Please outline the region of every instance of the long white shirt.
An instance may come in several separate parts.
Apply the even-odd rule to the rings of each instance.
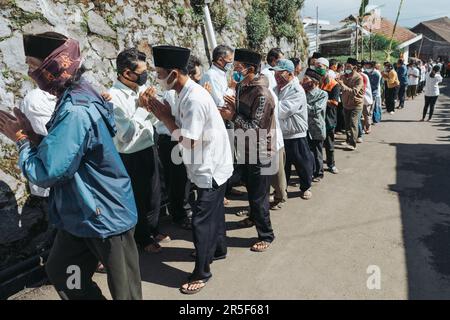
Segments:
[[[200,86],[204,86],[205,83],[209,82],[211,86],[212,90],[211,89],[211,94],[217,107],[221,108],[225,105],[224,98],[223,98],[226,93],[228,86],[227,75],[225,71],[219,68],[213,64],[207,72],[205,73],[200,81]]]
[[[269,81],[269,85],[270,89],[275,91],[276,86],[277,88],[277,83],[275,78],[275,74],[274,71],[270,70],[271,66],[267,64],[266,64],[262,70],[261,69],[261,74],[265,75],[268,79]]]
[[[175,115],[176,122],[180,129],[178,133],[183,137],[197,141],[197,145],[192,149],[187,149],[180,144],[182,152],[182,156],[190,181],[200,188],[212,188],[213,178],[219,186],[226,182],[233,172],[233,162],[230,143],[226,128],[222,118],[213,99],[202,86],[189,79],[178,96],[177,103],[177,112]],[[177,136],[174,130],[172,135],[176,140]]]
[[[415,67],[408,69],[408,84],[411,85],[418,85],[419,81],[420,71]]]
[[[138,107],[139,94],[147,89],[143,86],[139,87],[137,92],[128,87],[121,82],[117,80],[109,91],[112,98],[111,102],[113,103],[115,120],[117,128],[117,133],[114,138],[114,142],[118,152],[128,154],[138,152],[154,145],[154,131],[153,127],[158,121],[154,116],[143,108]]]
[[[44,136],[48,134],[46,126],[52,115],[56,106],[57,99],[58,98],[42,90],[37,88],[32,90],[25,96],[23,101],[19,108],[25,115],[29,121],[35,133]],[[42,197],[49,197],[49,189],[45,189],[29,183],[31,194]]]
[[[439,85],[443,80],[442,76],[439,74],[435,74],[434,78],[430,77],[430,73],[429,72],[426,76],[426,82],[424,92],[425,92],[425,96],[431,96],[429,97],[439,96],[440,92]]]
[[[279,101],[278,97],[275,93],[270,87],[269,90],[275,102],[275,107],[274,112],[276,127],[276,151],[278,151],[282,148],[284,147],[284,143],[283,134],[280,126],[279,117]]]

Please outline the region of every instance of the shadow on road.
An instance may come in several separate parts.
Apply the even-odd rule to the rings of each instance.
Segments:
[[[398,194],[400,201],[408,280],[408,293],[409,299],[450,299],[450,136],[441,136],[436,140],[448,142],[437,144],[392,144],[396,147],[397,157],[397,180],[395,185],[391,185],[390,189]],[[450,117],[449,90],[445,87],[444,94],[440,98],[440,103],[436,106],[435,115],[432,121],[432,125],[438,127],[440,131],[450,132]]]

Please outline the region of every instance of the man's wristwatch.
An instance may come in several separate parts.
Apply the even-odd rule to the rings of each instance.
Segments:
[[[29,142],[28,138],[24,138],[22,139],[21,139],[17,141],[16,142],[16,146],[19,153],[20,153],[20,152],[25,145],[29,145],[30,141]]]

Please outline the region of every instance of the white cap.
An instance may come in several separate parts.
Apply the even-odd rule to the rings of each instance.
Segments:
[[[329,62],[326,58],[320,57],[322,58],[318,58],[316,61],[316,63],[319,63],[326,66],[328,69],[329,67]]]

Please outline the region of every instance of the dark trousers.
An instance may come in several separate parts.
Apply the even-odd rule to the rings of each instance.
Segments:
[[[399,107],[404,107],[405,101],[406,92],[407,88],[407,84],[400,84],[398,91],[398,92]]]
[[[46,271],[49,279],[62,299],[79,300],[104,300],[105,298],[96,283],[92,281],[92,277],[97,267],[99,261],[104,265],[107,271],[108,287],[114,300],[138,300],[142,299],[141,281],[138,252],[133,235],[134,228],[124,233],[104,239],[96,238],[82,238],[74,236],[63,230],[58,231],[46,265]]]
[[[291,168],[293,164],[300,179],[300,191],[306,191],[311,188],[313,172],[314,159],[308,144],[307,138],[305,136],[304,138],[288,139],[284,140],[286,155],[286,163],[285,167],[286,175],[286,180],[288,184],[290,179],[291,173]]]
[[[342,103],[340,102],[337,108],[337,123],[335,131],[338,132],[346,131],[345,130],[345,124],[344,109]]]
[[[313,165],[313,177],[316,178],[321,178],[324,176],[323,159],[323,147],[324,141],[322,140],[316,140],[310,139],[309,142],[310,149],[312,153],[314,158]]]
[[[385,96],[385,103],[387,112],[390,112],[395,111],[395,102],[396,88],[387,88]]]
[[[415,98],[417,94],[417,89],[418,85],[409,85],[407,89],[407,96],[410,98]]]
[[[250,207],[249,217],[255,224],[258,235],[258,239],[261,241],[272,242],[275,238],[270,219],[269,202],[270,184],[272,175],[262,174],[262,169],[267,166],[259,164],[238,164],[239,170],[242,174],[242,178],[248,193],[248,199]]]
[[[331,168],[335,166],[334,150],[335,140],[335,129],[333,128],[331,129],[327,129],[326,136],[326,138],[324,142],[324,145],[326,153],[326,161],[328,168]]]
[[[161,197],[159,170],[157,149],[155,145],[141,151],[129,154],[120,154],[120,155],[131,180],[134,196],[138,212],[138,222],[136,227],[135,238],[138,245],[145,247],[153,242],[152,236],[155,236],[159,234],[158,226],[159,220]]]
[[[168,204],[168,209],[175,223],[176,222],[180,222],[192,214],[189,198],[192,193],[191,183],[187,177],[186,168],[184,164],[174,164],[171,157],[173,148],[178,148],[178,144],[176,141],[172,141],[170,136],[166,135],[160,135],[158,142],[158,153],[162,164],[165,187],[169,203]]]
[[[438,96],[425,96],[425,104],[423,110],[423,118],[424,120],[428,112],[428,107],[430,110],[428,119],[431,119],[433,115],[434,111],[434,108],[437,101]]]
[[[225,256],[227,252],[226,240],[225,211],[223,203],[223,199],[225,195],[226,184],[225,183],[219,187],[213,179],[213,188],[209,189],[197,188],[197,199],[192,205],[193,210],[192,221],[193,240],[196,251],[196,258],[194,270],[188,281],[203,280],[208,280],[212,275],[210,271],[210,265],[213,261],[213,257]]]

